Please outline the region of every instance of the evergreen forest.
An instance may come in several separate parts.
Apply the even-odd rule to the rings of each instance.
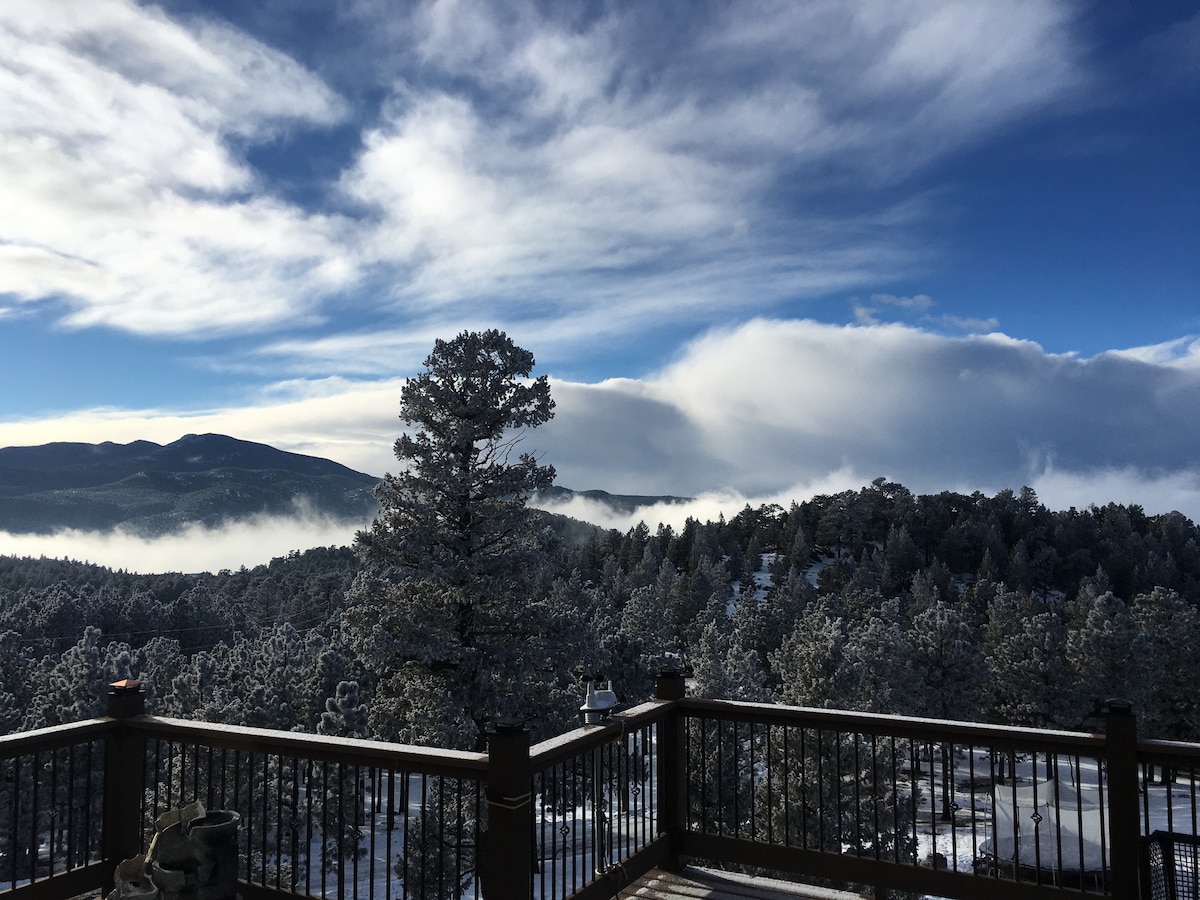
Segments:
[[[541,737],[574,725],[585,674],[609,679],[624,702],[648,699],[654,673],[665,664],[688,668],[692,695],[1071,729],[1094,729],[1104,700],[1121,696],[1134,702],[1143,736],[1200,740],[1193,689],[1200,662],[1200,530],[1180,513],[1148,516],[1137,506],[1114,505],[1051,512],[1031,490],[917,495],[880,478],[863,488],[781,506],[746,507],[732,519],[615,531],[535,512],[540,558],[519,583],[532,614],[513,625],[453,602],[454,587],[406,577],[377,588],[386,566],[358,548],[316,548],[232,573],[139,575],[66,560],[0,557],[0,732],[37,728],[102,714],[106,683],[130,676],[144,680],[152,713],[217,722],[468,747],[492,715],[521,715]],[[449,672],[472,699],[468,709],[446,711],[448,693],[434,690]],[[431,602],[446,608],[422,617]],[[488,640],[500,650],[477,652]]]

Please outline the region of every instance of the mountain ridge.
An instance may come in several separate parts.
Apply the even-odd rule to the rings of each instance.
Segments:
[[[192,525],[215,526],[260,515],[296,515],[297,511],[366,525],[379,509],[373,491],[380,478],[320,457],[286,451],[264,444],[212,433],[186,435],[166,445],[140,439],[125,444],[68,442],[0,448],[0,531],[16,534],[51,534],[64,529],[106,531],[118,528],[148,537],[170,534]],[[578,496],[597,501],[625,514],[655,503],[683,502],[685,498],[610,494],[602,490],[577,491],[555,485],[540,496],[559,501]]]
[[[52,533],[60,529],[107,530],[120,527],[147,536],[158,536],[195,524],[210,526],[263,514],[290,515],[305,503],[312,512],[336,519],[368,521],[377,509],[373,491],[379,479],[323,458],[283,451],[267,445],[215,434],[189,434],[165,446],[141,439],[127,444],[58,442],[37,446],[0,448],[0,530],[16,533]]]

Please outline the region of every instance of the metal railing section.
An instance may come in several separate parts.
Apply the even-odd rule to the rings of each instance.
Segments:
[[[196,724],[187,721],[146,718],[131,724],[144,739],[142,829],[147,845],[157,818],[163,813],[198,799],[208,809],[231,809],[240,814],[240,880],[265,889],[312,897],[366,899],[480,897],[476,863],[479,834],[485,819],[484,784],[487,768],[486,755],[400,746],[378,742]]]
[[[683,702],[684,732],[683,762],[688,774],[683,826],[688,834],[723,840],[690,840],[691,847],[735,850],[732,842],[794,850],[792,854],[742,848],[733,852],[744,862],[768,867],[787,860],[814,874],[867,883],[904,885],[931,890],[940,883],[950,897],[967,890],[961,877],[1006,884],[1057,887],[1104,895],[1112,889],[1108,746],[1104,736],[763,705],[689,700]],[[996,884],[991,889],[999,897],[1006,888]],[[905,876],[902,866],[921,872]]]
[[[105,736],[112,731],[103,721],[55,727],[0,737],[0,892],[57,878],[99,863],[103,857],[103,831],[105,772]]]
[[[838,881],[947,897],[1030,898],[1086,894],[1136,898],[1139,835],[1200,833],[1200,745],[1138,740],[1131,712],[1110,709],[1104,736],[766,705],[685,699],[682,676],[660,679],[657,700],[530,748],[528,729],[516,722],[489,736],[489,755],[146,717],[136,696],[118,694],[106,719],[0,737],[0,894],[23,900],[69,896],[110,885],[114,863],[147,848],[158,816],[193,801],[239,813],[242,893],[247,897],[432,898],[497,897],[588,900],[609,896],[656,865],[676,866],[689,857]]]
[[[631,878],[625,865],[660,836],[658,781],[658,735],[662,706],[651,702],[596,726],[587,726],[541,744],[531,749],[534,843],[533,896],[546,900],[559,900],[575,895],[591,884],[620,885]]]
[[[1200,836],[1200,745],[1179,742],[1159,741],[1140,741],[1138,747],[1138,760],[1141,767],[1141,833],[1148,836],[1157,830]]]

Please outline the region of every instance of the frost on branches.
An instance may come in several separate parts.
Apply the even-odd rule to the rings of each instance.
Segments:
[[[488,719],[513,714],[558,727],[560,715],[578,703],[571,671],[587,654],[578,645],[587,628],[577,618],[578,604],[553,604],[547,537],[525,502],[530,495],[551,485],[555,471],[519,448],[527,431],[552,419],[554,406],[546,376],[530,379],[534,358],[500,331],[464,332],[451,341],[437,341],[422,373],[405,383],[400,414],[409,429],[394,444],[401,472],[386,476],[376,491],[382,507],[370,530],[358,533],[357,549],[366,564],[352,589],[346,623],[349,640],[378,680],[370,717],[373,730],[379,735],[408,742],[468,748],[476,744]]]

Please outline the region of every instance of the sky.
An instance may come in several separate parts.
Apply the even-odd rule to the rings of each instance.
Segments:
[[[496,326],[532,352],[553,386],[557,418],[525,438],[570,488],[698,498],[686,511],[701,516],[858,487],[881,475],[919,492],[1033,487],[1051,509],[1116,502],[1200,516],[1200,11],[1194,3],[943,0],[880,2],[391,2],[387,0],[131,1],[8,0],[0,10],[0,445],[172,439],[212,431],[335,460],[375,475],[394,470],[400,389],[439,338]],[[47,545],[0,534],[0,551],[82,555],[87,535],[61,535]],[[329,537],[274,528],[283,543]]]

